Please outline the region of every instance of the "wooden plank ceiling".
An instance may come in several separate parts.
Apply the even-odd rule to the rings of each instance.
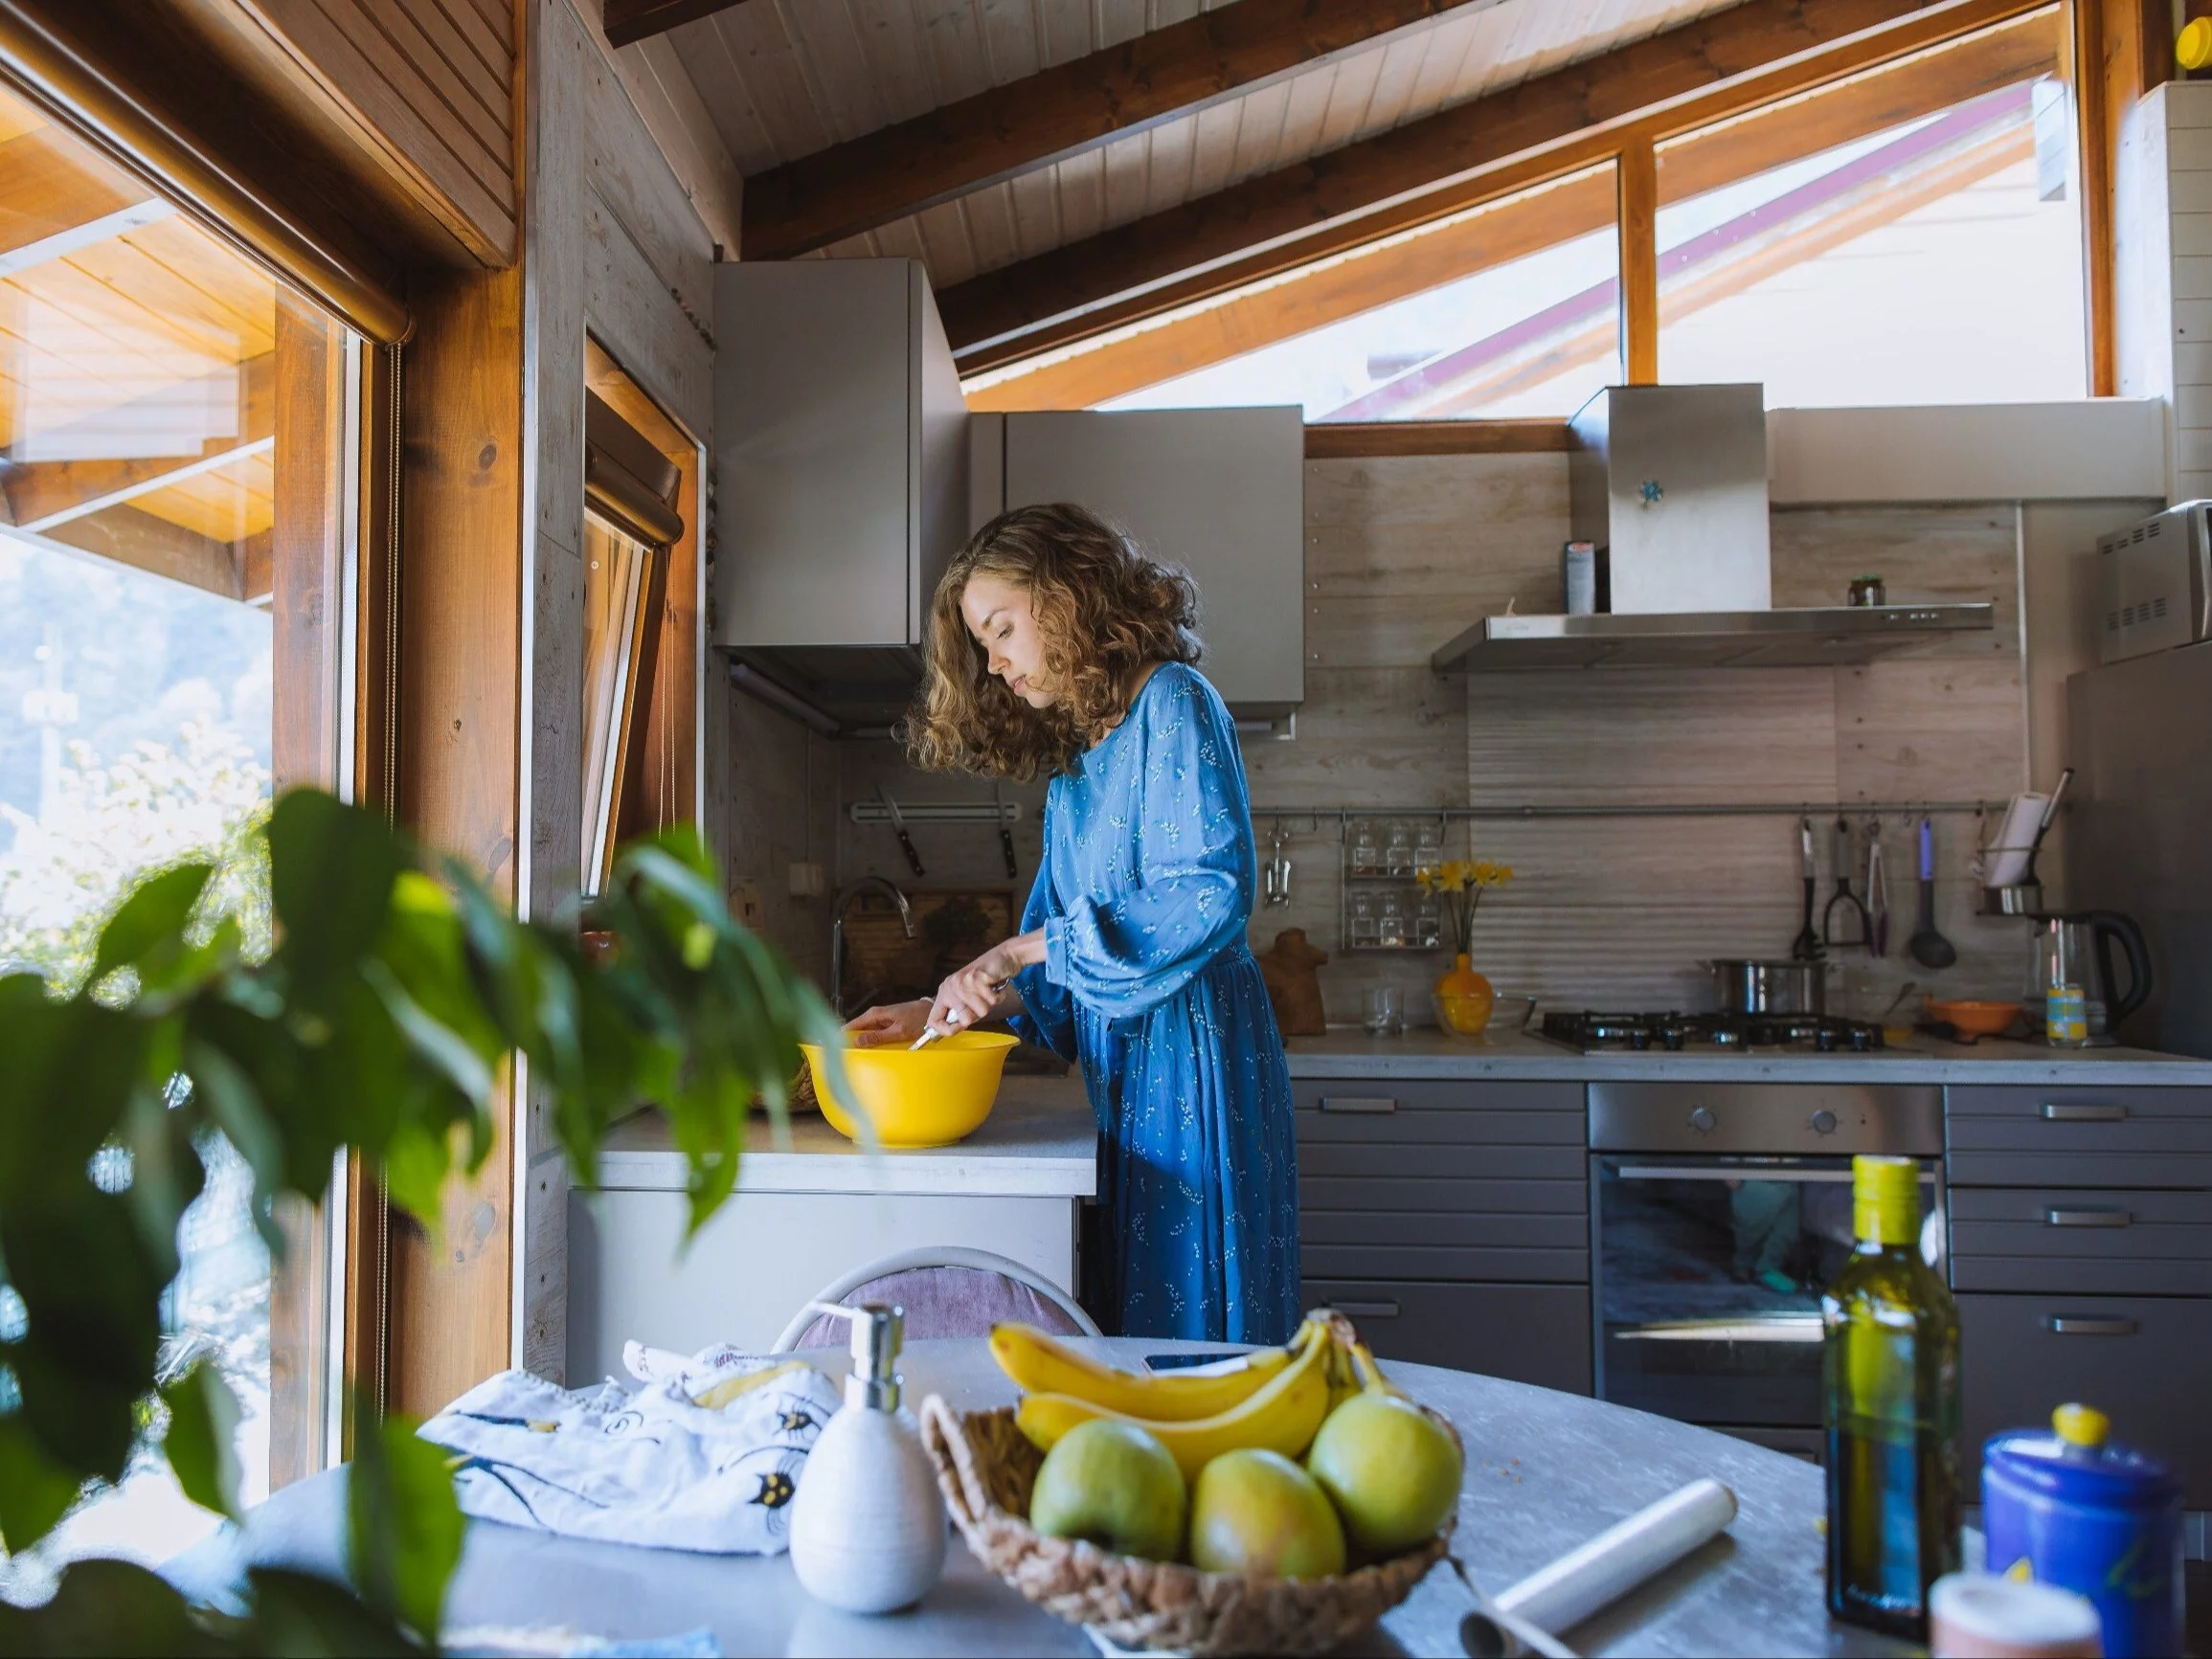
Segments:
[[[965,103],[976,105],[966,124],[1000,123],[1023,92],[982,96],[1072,68],[1064,87],[1110,87],[1114,113],[1085,140],[1007,167],[1002,157],[971,187],[828,243],[828,255],[918,257],[937,292],[1403,126],[1730,7],[1734,0],[1448,0],[1333,8],[1320,0],[744,0],[677,25],[666,35],[747,184],[747,257],[794,253],[804,235],[756,240],[763,208],[788,205],[787,181],[837,178],[840,162],[866,158],[871,134],[929,144],[934,114],[941,127]],[[1240,12],[1299,12],[1318,56],[1244,73],[1230,25]],[[1145,102],[1157,87],[1210,78],[1231,90],[1160,113]],[[639,31],[704,7],[608,0],[610,30],[635,12]],[[1147,50],[1175,59],[1171,67],[1129,58]]]
[[[1751,107],[1767,80],[1800,91],[1810,54],[1842,74],[1903,49],[1931,48],[2028,11],[2025,0],[605,0],[610,34],[682,65],[746,183],[744,257],[916,257],[926,265],[962,370],[972,378],[1327,258],[1459,210],[1517,170],[1532,185],[1596,159],[1655,110],[1701,101]]]
[[[265,597],[274,504],[276,283],[13,96],[0,90],[0,536],[59,544],[245,600]]]

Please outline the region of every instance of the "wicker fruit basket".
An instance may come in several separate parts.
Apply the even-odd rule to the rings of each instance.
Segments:
[[[1113,1554],[1092,1543],[1041,1536],[1025,1519],[1043,1454],[1022,1434],[1011,1407],[961,1415],[932,1395],[921,1407],[921,1431],[954,1520],[977,1559],[1027,1600],[1061,1619],[1095,1629],[1118,1647],[1199,1655],[1322,1653],[1365,1632],[1407,1596],[1448,1550],[1453,1518],[1428,1543],[1400,1556],[1324,1580],[1287,1580],[1208,1573],[1191,1566]],[[1458,1439],[1449,1420],[1432,1411],[1429,1415]]]

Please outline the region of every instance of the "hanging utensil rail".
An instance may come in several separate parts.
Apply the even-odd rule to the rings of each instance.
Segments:
[[[1829,817],[1840,814],[1865,816],[1985,815],[2000,803],[1974,800],[1737,803],[1663,803],[1603,805],[1569,805],[1531,803],[1502,803],[1472,807],[1366,805],[1253,804],[1251,815],[1254,820],[1309,819],[1316,834],[1322,820],[1336,819],[1340,830],[1353,818],[1477,820],[1775,817]],[[908,808],[909,817],[916,817],[919,809]],[[863,808],[854,806],[856,818]]]
[[[1021,821],[1023,816],[1021,804],[1015,801],[968,803],[917,803],[901,801],[897,811],[908,823],[954,822],[1012,823]],[[892,821],[892,815],[888,805],[879,800],[850,802],[848,813],[851,821],[858,823],[877,823]]]

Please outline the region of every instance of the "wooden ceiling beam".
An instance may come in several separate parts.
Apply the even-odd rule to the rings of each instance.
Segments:
[[[617,47],[632,44],[742,4],[745,0],[604,0],[603,32],[610,44]]]
[[[824,247],[961,194],[1320,64],[1387,35],[1497,0],[1241,0],[746,178],[742,257],[753,259],[785,259]]]
[[[937,297],[949,337],[965,372],[983,370],[1125,325],[1433,221],[1503,194],[1609,159],[1634,137],[1659,139],[1757,107],[2048,6],[2050,0],[1746,0],[1729,9],[1421,121],[950,287]]]

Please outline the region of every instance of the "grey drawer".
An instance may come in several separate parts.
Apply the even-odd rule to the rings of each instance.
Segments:
[[[2184,1479],[2191,1509],[2212,1504],[2212,1416],[2202,1405],[2212,1395],[2212,1299],[1967,1294],[1956,1297],[1962,1323],[1964,1433],[1962,1459],[1971,1501],[1978,1501],[1981,1450],[1988,1437],[2011,1429],[2048,1425],[2053,1407],[2069,1400],[2088,1403],[2110,1416],[2114,1440],[2169,1460]]]
[[[1300,1111],[1321,1109],[1323,1102],[1385,1101],[1392,1103],[1399,1112],[1433,1110],[1510,1110],[1564,1112],[1579,1116],[1584,1110],[1584,1086],[1578,1083],[1487,1081],[1388,1080],[1385,1079],[1336,1080],[1294,1079],[1294,1101]]]
[[[1585,1180],[1588,1157],[1581,1144],[1551,1146],[1438,1145],[1433,1143],[1392,1141],[1369,1143],[1314,1142],[1301,1137],[1297,1153],[1301,1182],[1309,1177],[1406,1178],[1424,1177],[1488,1182]]]
[[[1952,1284],[1960,1290],[2212,1296],[2212,1192],[2085,1189],[1952,1189],[1949,1196]]]
[[[2212,1087],[2046,1087],[1952,1086],[1946,1092],[1950,1178],[1954,1185],[2187,1188],[2212,1187]]]
[[[1588,1288],[1543,1285],[1461,1285],[1407,1283],[1385,1278],[1332,1277],[1308,1271],[1303,1286],[1305,1306],[1337,1306],[1352,1319],[1365,1341],[1380,1358],[1445,1366],[1584,1395],[1591,1393],[1590,1309]]]

